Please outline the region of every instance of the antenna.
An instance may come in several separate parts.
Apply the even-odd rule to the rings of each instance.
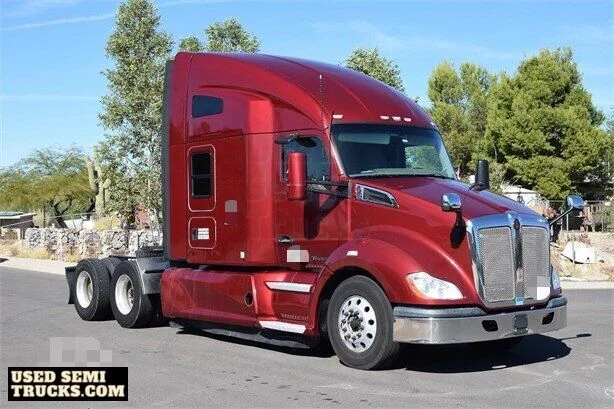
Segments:
[[[325,129],[324,110],[324,98],[323,81],[323,77],[321,73],[319,75],[320,99],[320,105],[321,113],[322,127],[323,131]]]

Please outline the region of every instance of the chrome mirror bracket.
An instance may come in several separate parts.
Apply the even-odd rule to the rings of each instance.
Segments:
[[[460,212],[462,207],[461,199],[459,195],[455,193],[446,193],[442,195],[441,203],[441,207],[443,212]]]

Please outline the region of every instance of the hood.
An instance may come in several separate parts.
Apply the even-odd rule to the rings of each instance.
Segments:
[[[464,218],[469,219],[481,216],[512,211],[521,214],[536,215],[533,210],[509,198],[487,191],[474,191],[469,189],[469,185],[455,180],[430,177],[395,177],[391,178],[356,179],[355,182],[385,190],[394,195],[401,206],[406,202],[398,193],[402,193],[417,199],[440,207],[442,195],[446,193],[455,193],[460,196],[462,204],[462,214]],[[407,204],[413,205],[413,201]]]

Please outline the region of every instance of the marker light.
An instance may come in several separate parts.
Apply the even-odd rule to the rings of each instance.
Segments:
[[[551,265],[551,281],[552,287],[556,294],[561,292],[561,283],[560,278],[556,270]]]
[[[341,119],[343,118],[343,114],[334,114],[332,115],[333,119]]]
[[[387,120],[391,117],[382,115],[381,114],[380,119],[385,120]]]
[[[425,297],[435,299],[444,299],[453,300],[462,299],[463,297],[459,289],[452,283],[433,277],[425,272],[416,272],[408,275],[416,289]]]
[[[395,121],[400,121],[401,119],[401,117],[399,116],[394,116],[391,118]]]

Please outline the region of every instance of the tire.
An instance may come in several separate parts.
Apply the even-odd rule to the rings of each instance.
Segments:
[[[106,266],[101,260],[95,259],[82,259],[77,265],[75,269],[74,284],[74,299],[75,308],[78,314],[83,320],[90,321],[101,320],[109,318],[111,313],[110,308],[109,290],[110,284],[110,275]]]
[[[490,341],[477,342],[469,344],[478,351],[486,353],[500,353],[505,352],[513,348],[519,344],[524,340],[525,336],[519,336],[517,337],[507,338],[498,340]]]
[[[111,283],[110,299],[112,311],[115,318],[120,325],[125,328],[135,328],[144,327],[148,325],[156,315],[153,303],[149,296],[143,293],[138,270],[134,261],[122,261],[116,268]]]
[[[115,257],[106,257],[100,260],[106,265],[108,272],[109,270],[110,277],[112,277],[115,269],[121,262],[121,260]]]
[[[399,353],[400,344],[393,341],[393,314],[392,307],[383,290],[372,280],[363,276],[354,276],[342,282],[335,290],[331,298],[327,312],[327,320],[328,336],[334,351],[342,363],[352,368],[365,370],[385,368],[394,362]]]

